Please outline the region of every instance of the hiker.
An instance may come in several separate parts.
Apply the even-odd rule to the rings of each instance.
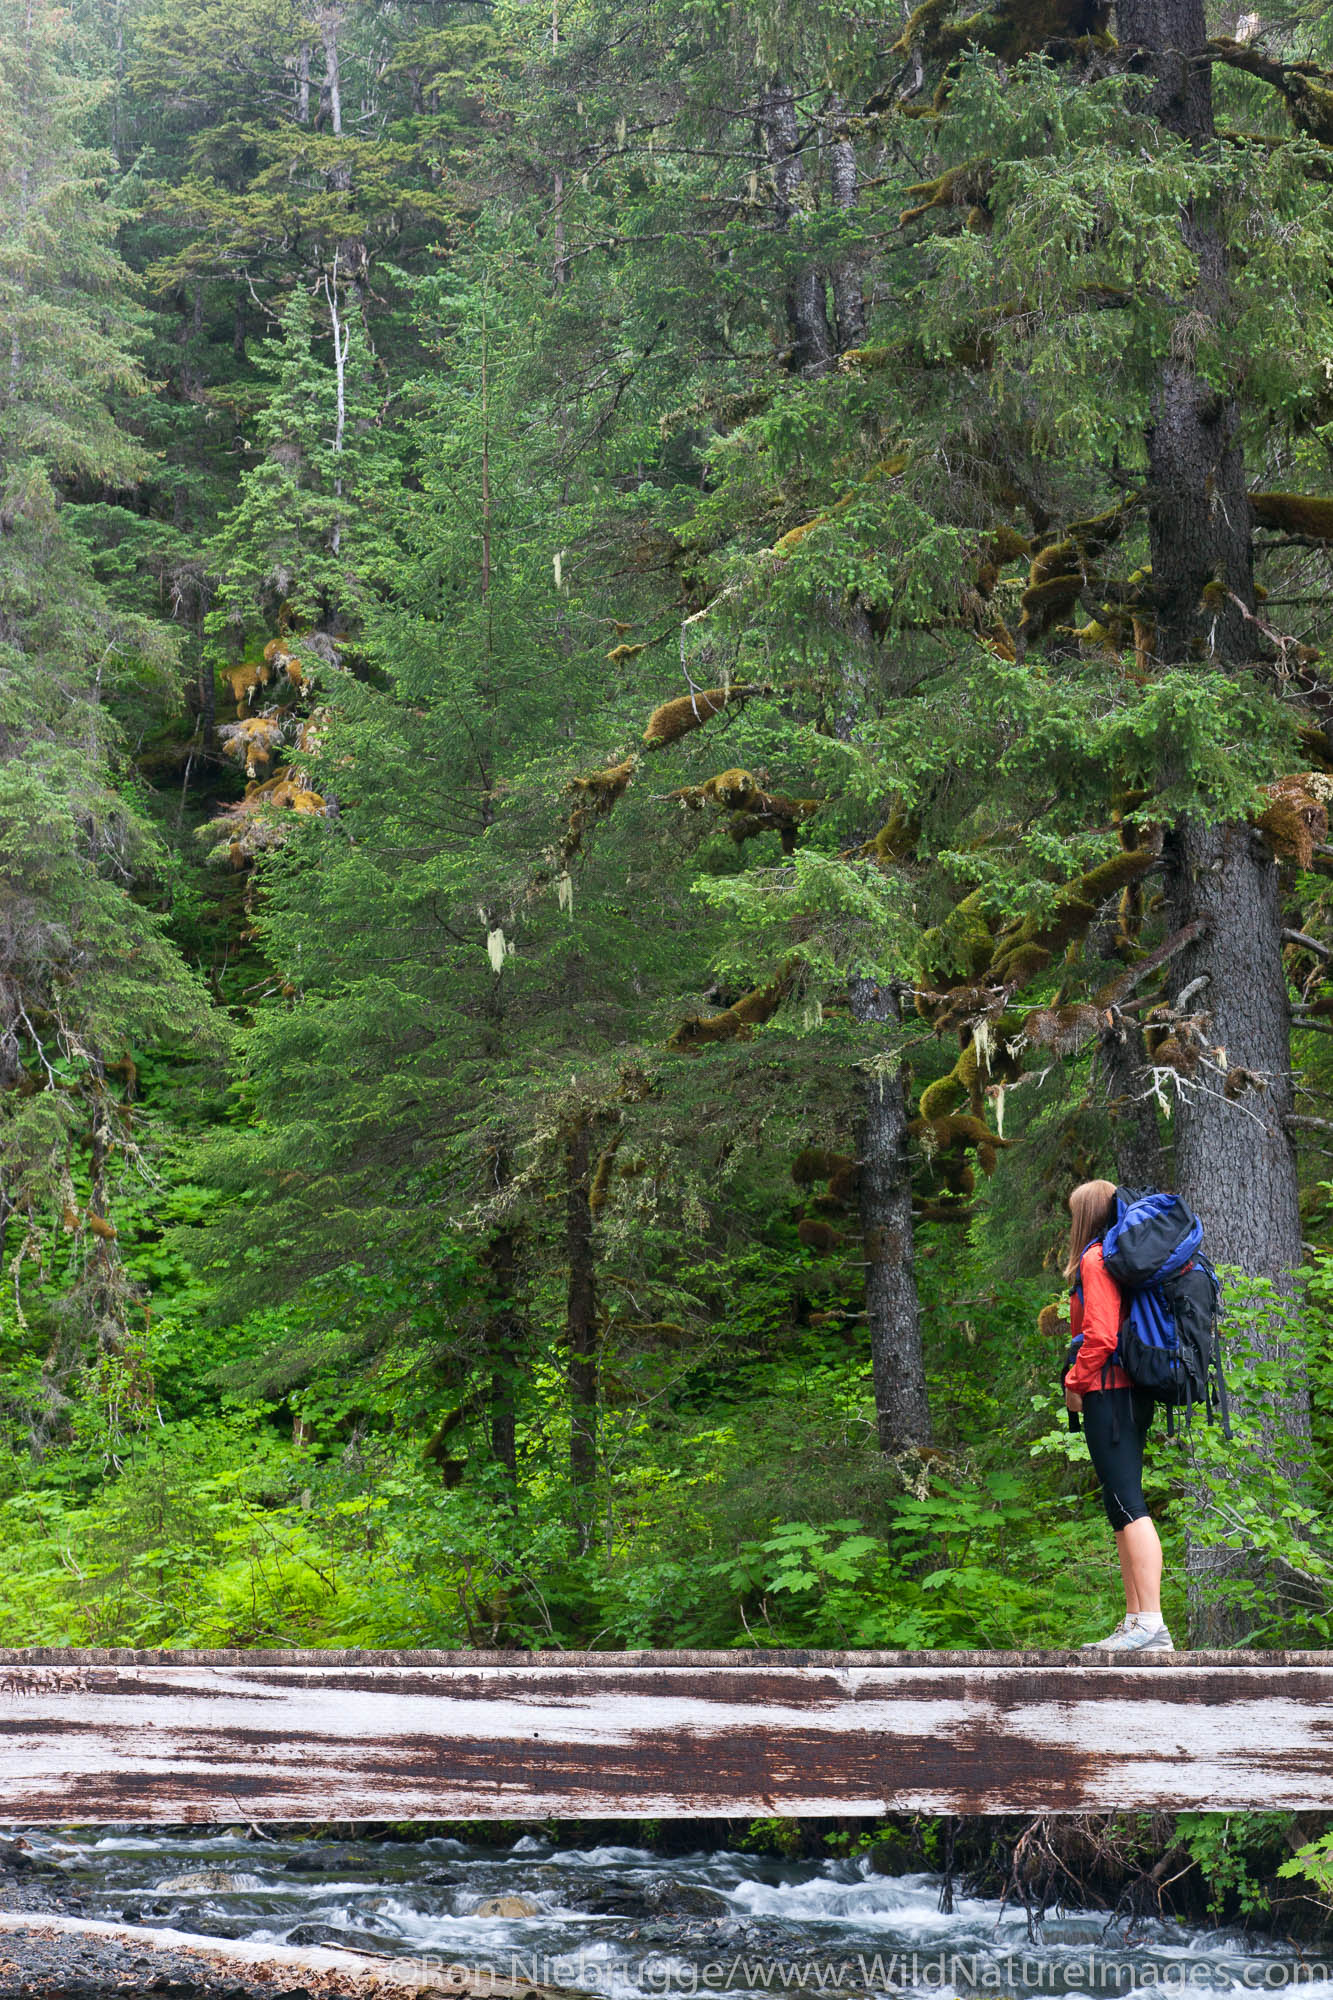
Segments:
[[[1122,1289],[1104,1265],[1102,1238],[1118,1219],[1117,1187],[1107,1180],[1093,1180],[1077,1186],[1069,1197],[1071,1228],[1065,1274],[1071,1283],[1070,1324],[1077,1345],[1063,1379],[1066,1409],[1080,1417],[1091,1460],[1101,1486],[1105,1509],[1115,1535],[1126,1602],[1126,1616],[1108,1637],[1089,1643],[1084,1649],[1101,1653],[1174,1651],[1160,1608],[1162,1548],[1141,1492],[1144,1450],[1155,1401],[1152,1392],[1134,1384],[1125,1370],[1113,1361],[1125,1312]]]

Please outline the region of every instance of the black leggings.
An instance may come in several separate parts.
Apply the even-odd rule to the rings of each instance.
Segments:
[[[1085,1393],[1082,1405],[1082,1424],[1091,1461],[1102,1488],[1104,1506],[1112,1528],[1118,1531],[1149,1514],[1142,1491],[1144,1449],[1154,1407],[1152,1395],[1138,1388],[1117,1387]]]

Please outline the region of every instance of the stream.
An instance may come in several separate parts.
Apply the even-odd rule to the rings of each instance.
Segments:
[[[1333,1957],[1242,1934],[1080,1911],[1051,1913],[1033,1939],[1023,1909],[957,1894],[952,1914],[941,1913],[938,1877],[874,1874],[866,1857],[795,1862],[723,1850],[663,1858],[630,1846],[554,1847],[538,1834],[522,1835],[506,1852],[437,1836],[409,1844],[380,1839],[248,1838],[243,1830],[125,1828],[24,1830],[35,1860],[54,1863],[65,1906],[82,1916],[263,1942],[341,1946],[390,1956],[492,1967],[497,1974],[626,2000],[652,1994],[769,1993],[881,1994],[907,1989],[943,1995],[1115,1995],[1160,1988],[1170,1992],[1277,1993],[1292,1985],[1333,2000]]]

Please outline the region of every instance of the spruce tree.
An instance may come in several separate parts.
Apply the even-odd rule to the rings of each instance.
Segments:
[[[922,1089],[911,1126],[947,1207],[1019,1132],[1054,1186],[1093,1171],[1158,1163],[1203,1213],[1217,1259],[1287,1288],[1301,1256],[1282,904],[1324,821],[1318,731],[1294,745],[1295,723],[1322,724],[1323,694],[1313,657],[1265,619],[1252,576],[1265,527],[1320,541],[1326,522],[1319,497],[1252,491],[1246,452],[1299,465],[1321,423],[1319,336],[1291,300],[1321,286],[1330,256],[1308,66],[1207,38],[1201,13],[1110,11],[1000,7],[962,20],[932,3],[912,15],[890,65],[855,18],[794,28],[756,7],[728,38],[673,39],[660,16],[614,42],[590,13],[551,67],[554,88],[583,115],[564,124],[563,242],[586,328],[610,273],[635,302],[619,323],[655,328],[630,374],[689,382],[662,422],[701,463],[698,501],[661,469],[618,514],[628,535],[655,520],[697,660],[711,647],[737,684],[781,691],[825,803],[786,858],[711,887],[721,906],[823,976],[911,980],[917,1015],[959,1044],[956,1060]],[[1115,1126],[1023,1114],[1054,1058],[1086,1063],[1094,1049],[1117,1107]],[[1264,80],[1277,100],[1245,99],[1258,133],[1215,131],[1208,79],[1218,65]],[[1302,1358],[1278,1331],[1268,1350],[1290,1370],[1282,1420],[1298,1446],[1307,1424]],[[873,203],[858,188],[857,149],[879,148]],[[867,329],[846,303],[854,270],[871,297]],[[1199,1597],[1199,1630],[1227,1629]]]
[[[0,12],[0,322],[6,361],[0,385],[0,632],[0,864],[4,909],[0,959],[0,1207],[8,1267],[27,1276],[28,1313],[41,1309],[31,1435],[42,1446],[57,1428],[71,1366],[90,1352],[125,1358],[130,1292],[116,1251],[116,1186],[139,1149],[132,1122],[136,1049],[209,1033],[202,996],[144,897],[161,857],[153,834],[117,778],[125,763],[116,707],[127,693],[154,686],[160,702],[173,697],[173,649],[159,628],[117,610],[94,580],[83,542],[71,526],[70,493],[85,485],[128,487],[145,467],[140,449],[116,423],[111,402],[145,391],[135,352],[140,331],[134,286],[114,247],[119,213],[102,195],[106,161],[81,142],[92,94],[76,73],[67,18],[51,7],[5,6]],[[42,1290],[70,1235],[75,1279],[50,1307]]]
[[[296,286],[284,308],[278,333],[255,358],[272,385],[255,425],[259,462],[241,476],[234,506],[225,515],[208,552],[208,565],[217,580],[210,630],[231,633],[244,645],[247,631],[266,626],[344,635],[355,632],[394,571],[396,549],[389,518],[398,483],[391,432],[387,432],[357,301],[340,287],[336,265],[313,299],[305,286]]]

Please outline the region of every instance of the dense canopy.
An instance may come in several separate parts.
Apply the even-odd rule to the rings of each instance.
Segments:
[[[1321,1644],[1329,1632],[1330,1329],[1333,874],[1333,39],[1324,13],[1293,0],[1238,18],[1190,0],[928,0],[913,12],[714,1],[243,0],[0,1],[0,1189],[5,1643],[951,1646],[1076,1643],[1118,1599],[1113,1550],[1059,1402],[1066,1195],[1083,1178],[1179,1188],[1227,1276],[1236,1430],[1155,1442],[1148,1489],[1196,1639]]]

